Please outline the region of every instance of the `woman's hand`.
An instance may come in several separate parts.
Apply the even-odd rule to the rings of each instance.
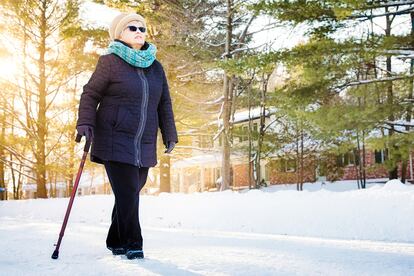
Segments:
[[[172,141],[168,141],[168,146],[165,148],[167,148],[165,152],[166,153],[171,153],[171,152],[175,146],[176,143]]]
[[[94,136],[94,130],[93,126],[87,125],[80,125],[76,127],[77,129],[78,134],[82,136],[85,136],[87,141],[88,141],[92,138],[93,140]]]

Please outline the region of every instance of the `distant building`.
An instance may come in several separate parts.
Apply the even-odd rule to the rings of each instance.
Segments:
[[[221,180],[221,141],[220,137],[214,140],[212,135],[204,134],[192,135],[192,153],[190,157],[172,162],[171,174],[172,192],[199,192],[216,190]],[[261,173],[259,177],[268,185],[296,183],[298,178],[296,161],[290,156],[282,153],[278,155],[271,155],[261,160]],[[249,183],[249,161],[247,154],[248,139],[247,135],[233,135],[233,143],[231,161],[232,190],[248,187]],[[386,157],[384,151],[371,151],[367,150],[365,158],[366,164],[366,179],[388,178],[388,172],[384,164]],[[352,153],[342,154],[336,157],[336,166],[340,168],[341,174],[336,180],[352,180],[357,179],[356,155]],[[252,122],[253,130],[258,131],[260,120],[260,108],[253,108],[250,113],[246,110],[236,112],[234,118],[234,128],[244,130],[240,133],[247,133],[249,118]],[[304,161],[304,182],[313,182],[321,179],[332,180],[332,175],[320,175],[318,171],[318,157],[310,155]],[[274,109],[266,109],[265,124],[271,131],[280,131],[275,123]],[[413,179],[413,155],[407,167],[407,179]],[[217,129],[221,125],[221,121],[216,121],[209,124]]]

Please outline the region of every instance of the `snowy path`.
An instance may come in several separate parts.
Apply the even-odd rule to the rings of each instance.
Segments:
[[[78,222],[69,223],[62,245],[59,260],[50,259],[61,224],[44,221],[37,222],[24,218],[0,218],[0,234],[2,247],[0,258],[1,275],[296,275],[414,275],[414,244],[408,243],[377,242],[297,237],[291,236],[209,231],[202,232],[193,230],[161,228],[143,228],[144,242],[146,259],[132,261],[120,256],[112,256],[104,246],[107,224],[89,224]]]

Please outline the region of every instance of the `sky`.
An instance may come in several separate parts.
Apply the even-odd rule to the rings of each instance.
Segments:
[[[81,6],[80,10],[80,14],[82,18],[86,19],[86,26],[106,28],[107,29],[112,20],[116,15],[120,13],[120,11],[106,6],[101,4],[94,3],[89,1],[85,1],[85,3]]]
[[[292,30],[289,28],[280,28],[261,32],[254,34],[252,42],[250,46],[253,48],[271,41],[275,42],[272,48],[289,48],[295,45],[303,39],[302,35],[304,30],[300,25]],[[88,1],[81,7],[81,17],[85,19],[85,26],[108,29],[112,19],[120,12],[118,10],[99,4]],[[254,20],[250,29],[250,32],[254,32],[260,29],[265,25],[275,21],[270,16],[261,16]]]

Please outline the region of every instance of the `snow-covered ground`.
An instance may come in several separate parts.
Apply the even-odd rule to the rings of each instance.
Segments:
[[[355,275],[414,275],[414,186],[404,185],[395,180],[384,185],[372,183],[367,190],[355,190],[355,183],[345,182],[330,184],[306,184],[304,192],[297,192],[292,185],[273,186],[259,190],[235,192],[230,191],[210,193],[180,194],[161,194],[157,196],[142,196],[140,214],[143,228],[145,260],[130,260],[122,256],[113,256],[105,247],[105,239],[113,203],[113,195],[76,197],[58,260],[50,259],[69,199],[55,199],[0,202],[0,236],[1,240],[0,261],[0,274],[9,275],[236,275]]]

